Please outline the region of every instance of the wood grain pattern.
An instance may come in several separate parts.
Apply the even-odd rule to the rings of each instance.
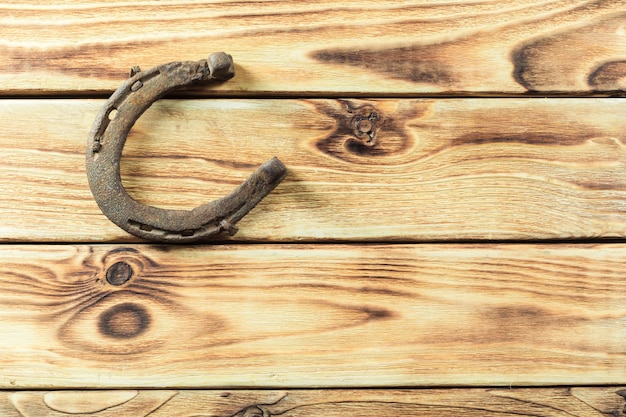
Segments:
[[[626,416],[625,387],[626,365],[625,244],[537,244],[536,239],[625,238],[626,199],[626,105],[618,100],[444,99],[449,96],[623,96],[626,89],[626,0],[455,0],[171,1],[112,2],[73,0],[52,4],[8,0],[0,3],[0,286],[0,415],[4,417],[123,416],[239,417],[392,416]],[[104,98],[125,79],[131,66],[149,67],[175,60],[196,60],[221,49],[234,55],[237,77],[222,85],[184,89],[179,97],[228,97],[232,99],[162,101],[148,111],[132,132],[121,166],[125,185],[138,201],[169,208],[187,209],[227,193],[265,159],[278,155],[289,167],[288,179],[241,223],[234,242],[271,244],[179,247],[141,244],[105,219],[90,196],[84,170],[84,148],[88,130],[102,101],[75,98]],[[496,244],[497,240],[530,240],[533,244]],[[16,97],[58,97],[54,100],[12,100]],[[449,244],[474,240],[492,243]]]
[[[431,241],[438,240],[620,238],[625,236],[626,202],[626,118],[626,103],[618,99],[562,99],[540,100],[519,99],[375,100],[163,100],[147,111],[131,133],[122,158],[122,175],[128,191],[139,201],[166,208],[188,209],[227,194],[265,160],[277,155],[289,168],[287,179],[240,223],[240,232],[233,238],[239,241]],[[94,202],[86,180],[84,153],[87,134],[102,100],[4,100],[0,102],[0,176],[0,217],[0,242],[130,242],[131,237],[107,220]],[[356,127],[364,119],[367,133]]]
[[[436,245],[248,245],[180,247],[139,245],[135,246],[3,245],[0,258],[0,388],[137,388],[318,387],[477,386],[611,384],[622,382],[626,373],[626,285],[623,280],[626,245]],[[123,262],[133,273],[125,283],[112,279],[110,269]]]
[[[479,389],[387,390],[350,390],[216,391],[183,390],[121,391],[36,391],[0,392],[0,411],[4,417],[60,417],[77,415],[95,417],[210,417],[270,417],[274,416],[293,417],[372,417],[386,416],[390,417],[460,415],[472,417],[483,417],[488,415],[507,416],[552,417],[560,416],[599,417],[610,416],[621,417],[626,414],[624,399],[626,392],[623,387],[568,387],[560,388],[524,389],[503,388]]]
[[[282,1],[235,2],[169,2],[153,1],[118,3],[82,0],[55,5],[4,2],[0,3],[0,55],[0,86],[2,94],[104,93],[115,89],[133,64],[148,67],[176,60],[196,60],[221,49],[234,55],[237,65],[238,77],[218,88],[219,94],[435,94],[517,94],[531,92],[577,94],[620,91],[626,87],[626,45],[624,39],[626,6],[623,0],[530,0],[433,2],[424,0]],[[213,89],[198,88],[196,94],[212,94]]]

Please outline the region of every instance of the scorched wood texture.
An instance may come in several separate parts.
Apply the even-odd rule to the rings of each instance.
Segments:
[[[0,415],[9,417],[72,416],[288,417],[343,416],[626,416],[625,165],[626,7],[624,0],[415,1],[100,1],[30,2],[9,0],[0,3],[0,384]],[[90,193],[85,172],[85,149],[89,129],[105,99],[126,79],[133,65],[145,69],[172,61],[199,60],[221,50],[234,56],[236,77],[224,84],[191,87],[154,104],[132,129],[120,163],[123,183],[137,201],[165,208],[188,209],[227,194],[265,160],[277,155],[289,169],[285,181],[243,220],[238,235],[192,246],[158,245],[142,242],[114,226],[99,210]]]
[[[43,415],[55,417],[79,416],[100,417],[116,417],[122,415],[130,417],[196,417],[200,416],[235,417],[343,417],[347,416],[376,417],[383,415],[388,417],[458,415],[477,417],[492,415],[507,417],[531,416],[538,417],[568,416],[595,417],[623,415],[625,390],[621,387],[602,388],[582,387],[573,389],[563,388],[521,389],[502,388],[480,389],[384,390],[297,390],[227,391],[152,390],[146,391],[129,390],[109,391],[61,391],[51,392],[39,391],[5,392],[0,395],[0,409],[4,417],[38,417]]]
[[[229,193],[265,160],[277,155],[288,167],[287,178],[241,222],[235,241],[427,241],[505,239],[619,238],[625,236],[626,140],[626,102],[619,99],[413,99],[314,99],[306,100],[196,99],[159,101],[142,116],[130,134],[121,161],[122,179],[130,194],[140,202],[166,208],[188,210]],[[4,100],[0,102],[0,118],[7,121],[0,133],[0,168],[5,174],[0,186],[1,240],[16,242],[56,242],[126,241],[137,240],[115,226],[100,211],[90,193],[85,171],[85,145],[88,132],[102,100]],[[366,133],[359,129],[363,118],[368,122]],[[42,115],[33,122],[32,114]]]
[[[507,386],[620,383],[626,370],[624,327],[626,308],[623,259],[626,254],[625,245],[484,245],[243,245],[206,247],[128,246],[6,246],[0,254],[2,338],[0,342],[0,387],[198,387],[375,387],[447,385]]]
[[[618,93],[624,86],[626,48],[624,44],[625,6],[623,0],[585,1],[465,1],[443,2],[419,1],[289,1],[250,2],[113,2],[86,1],[52,4],[3,2],[0,6],[0,24],[2,28],[0,75],[1,87],[5,94],[90,94],[113,91],[133,64],[148,67],[162,64],[166,60],[198,59],[211,52],[224,50],[236,56],[237,78],[218,89],[220,94],[263,94],[272,95],[311,94],[323,96],[350,95],[463,94],[520,94],[530,92],[557,92],[563,94]],[[211,94],[212,89],[201,89],[201,94]]]

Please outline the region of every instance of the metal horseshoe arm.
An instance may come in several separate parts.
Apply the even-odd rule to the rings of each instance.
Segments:
[[[205,239],[225,231],[233,236],[237,231],[235,224],[251,210],[282,181],[286,174],[286,168],[277,158],[273,158],[263,164],[243,183],[226,197],[213,201],[190,210],[167,210],[139,203],[130,196],[122,185],[120,173],[120,160],[127,135],[138,118],[157,100],[171,90],[198,82],[227,80],[234,75],[232,57],[224,53],[214,53],[206,60],[169,63],[144,71],[134,68],[129,79],[122,84],[108,100],[99,113],[90,132],[87,147],[87,174],[93,196],[103,213],[118,226],[132,234],[145,239],[176,243],[193,242]]]

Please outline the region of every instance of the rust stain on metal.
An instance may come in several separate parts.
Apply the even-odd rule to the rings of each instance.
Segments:
[[[87,173],[92,194],[104,214],[118,226],[130,233],[144,239],[173,243],[195,242],[226,232],[233,236],[237,231],[236,224],[282,181],[286,174],[286,167],[276,156],[264,163],[243,183],[226,197],[189,210],[167,210],[139,203],[128,195],[122,184],[120,173],[120,158],[129,131],[141,115],[157,100],[172,90],[198,82],[224,81],[234,77],[234,64],[230,55],[221,52],[210,55],[208,59],[197,61],[171,62],[142,72],[138,66],[131,69],[131,77],[122,84],[107,101],[97,116],[90,133],[87,145]]]

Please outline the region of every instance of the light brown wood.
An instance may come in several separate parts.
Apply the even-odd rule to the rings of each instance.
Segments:
[[[0,86],[4,94],[78,93],[109,92],[117,87],[134,64],[145,68],[175,60],[198,60],[211,52],[223,50],[233,55],[237,64],[237,77],[217,89],[222,94],[431,94],[435,93],[516,94],[532,91],[566,93],[587,93],[625,89],[626,47],[624,42],[625,6],[623,1],[524,0],[435,2],[424,0],[293,1],[237,2],[171,2],[153,1],[112,3],[85,0],[55,4],[23,4],[5,1],[0,4],[1,43]],[[203,94],[211,94],[212,90],[198,89]]]
[[[0,388],[214,387],[374,387],[468,385],[489,386],[613,384],[623,383],[626,372],[626,300],[625,267],[626,245],[437,245],[254,245],[178,247],[140,245],[136,246],[4,245],[0,254]],[[131,267],[133,276],[122,285],[109,285],[106,274],[120,261]]]
[[[626,244],[537,244],[537,239],[625,238],[626,197],[626,103],[615,99],[573,100],[445,99],[450,96],[623,96],[626,84],[625,0],[456,0],[172,1],[113,2],[70,0],[56,4],[9,0],[0,3],[0,228],[0,417],[82,416],[283,417],[348,416],[625,416],[626,389],[621,386],[588,387],[626,383]],[[231,97],[223,100],[169,100],[150,109],[132,132],[122,164],[124,183],[138,201],[168,208],[187,209],[227,193],[264,160],[278,155],[290,168],[286,181],[241,223],[236,245],[179,247],[140,244],[102,216],[87,188],[84,154],[87,133],[102,100],[124,81],[131,66],[149,67],[175,60],[197,60],[221,49],[235,56],[236,78],[220,85],[198,86],[178,92],[179,97]],[[495,240],[530,240],[529,244],[486,243]]]
[[[130,135],[122,160],[122,176],[129,192],[141,202],[167,208],[189,209],[227,194],[265,160],[277,155],[290,170],[285,181],[241,222],[235,241],[326,241],[339,240],[414,241],[484,239],[554,239],[625,237],[626,201],[625,101],[617,99],[562,99],[540,100],[519,99],[375,100],[264,100],[236,99],[230,100],[161,100],[141,118]],[[129,241],[133,239],[107,219],[94,202],[86,180],[84,155],[87,134],[102,100],[4,100],[0,102],[0,195],[0,241],[95,242]],[[355,125],[356,118],[373,115],[374,146],[368,147]]]
[[[590,417],[623,416],[626,392],[623,387],[566,387],[562,388],[523,389],[516,388],[405,390],[296,390],[274,391],[233,391],[163,390],[141,391],[134,390],[116,391],[29,391],[0,393],[0,411],[4,417],[59,417],[76,415],[98,417],[194,417],[203,416],[268,417],[276,416],[291,417],[401,417],[410,416],[417,417],[455,415],[482,417],[487,415],[547,417],[564,416]]]

